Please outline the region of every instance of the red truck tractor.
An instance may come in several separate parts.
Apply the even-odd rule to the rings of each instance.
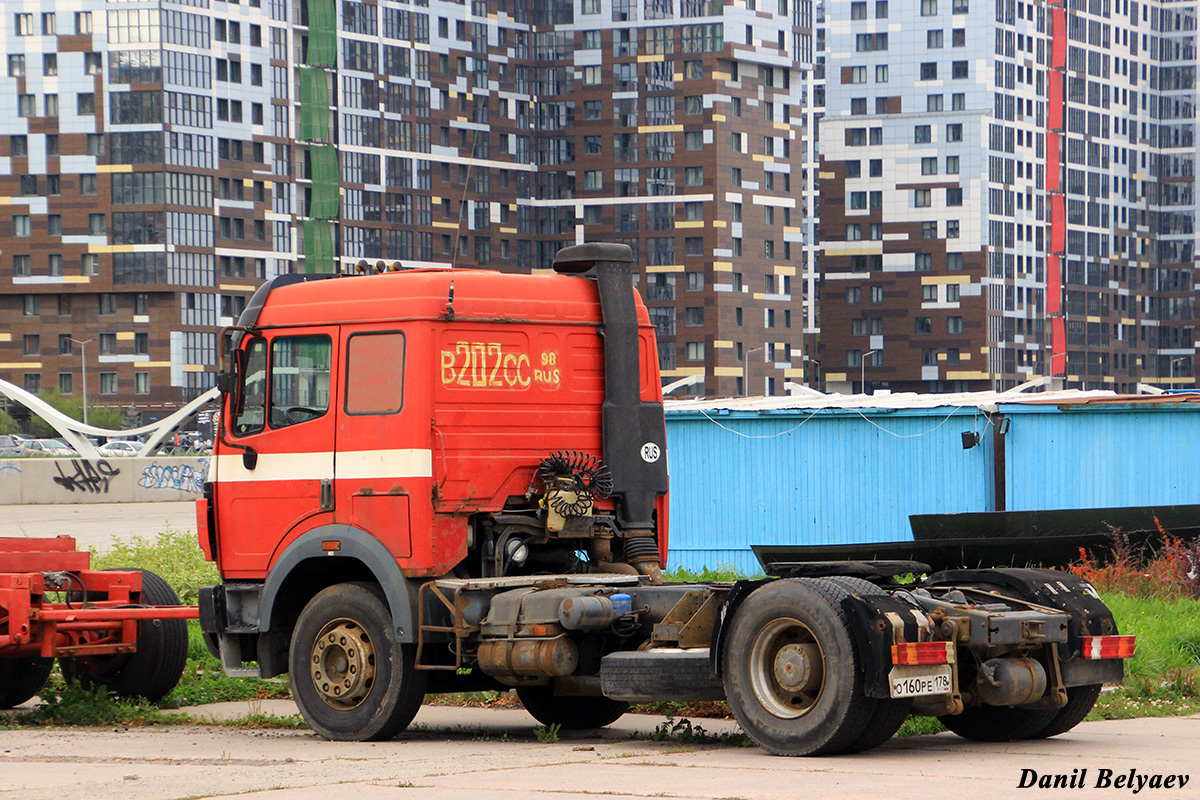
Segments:
[[[630,279],[631,251],[623,245],[585,244],[560,251],[552,275],[516,275],[444,268],[357,276],[285,274],[261,286],[228,338],[220,383],[224,399],[210,479],[198,508],[200,546],[219,567],[223,583],[201,590],[201,625],[229,674],[289,675],[304,719],[323,737],[340,740],[385,740],[408,726],[426,693],[512,688],[537,720],[567,728],[606,726],[639,701],[726,699],[746,733],[772,754],[811,755],[864,751],[889,739],[909,714],[935,715],[963,737],[984,740],[1038,738],[1064,733],[1084,718],[1104,683],[1120,681],[1133,646],[1089,584],[1069,574],[1035,569],[961,570],[900,582],[929,568],[908,561],[769,564],[766,578],[725,583],[666,583],[668,518],[665,426],[653,328]]]

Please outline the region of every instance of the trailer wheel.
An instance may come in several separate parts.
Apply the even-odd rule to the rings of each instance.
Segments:
[[[1052,737],[1068,731],[1084,720],[1095,704],[1101,692],[1102,684],[1067,687],[1068,700],[1066,705],[1059,709],[1051,721],[1043,728],[1032,734],[1029,738],[1036,739]]]
[[[558,725],[564,729],[572,730],[604,727],[614,722],[626,713],[630,707],[629,703],[600,696],[555,696],[551,686],[528,686],[516,688],[517,695],[530,715],[544,725]]]
[[[765,585],[748,596],[729,625],[731,634],[723,655],[726,696],[736,718],[748,735],[771,754],[795,756],[841,753],[859,738],[870,721],[877,703],[864,694],[857,655],[846,617],[839,604],[849,593],[837,584],[807,579],[784,579]]]
[[[311,727],[324,738],[339,741],[376,741],[392,738],[409,724],[419,709],[425,693],[427,675],[414,668],[414,646],[396,641],[393,622],[382,592],[373,584],[359,582],[336,584],[318,593],[304,608],[293,631],[289,657],[291,686],[300,712]]]
[[[63,675],[67,681],[87,687],[102,686],[122,697],[141,697],[157,703],[177,685],[186,665],[189,645],[186,619],[156,619],[138,621],[137,648],[134,653],[59,659]],[[139,570],[142,574],[141,601],[147,605],[179,605],[180,601],[176,593],[164,579],[149,570]]]
[[[53,667],[54,658],[31,657],[0,659],[0,709],[9,709],[21,704],[38,694],[45,684]]]
[[[846,753],[859,753],[872,749],[890,740],[901,727],[910,714],[913,702],[912,698],[889,699],[876,699],[876,706],[863,732],[842,751]],[[866,596],[887,595],[885,591],[878,586],[860,578],[836,576],[825,579],[846,589],[851,593]]]

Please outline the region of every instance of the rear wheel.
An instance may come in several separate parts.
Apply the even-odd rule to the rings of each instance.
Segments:
[[[31,657],[0,659],[0,708],[5,709],[12,708],[30,699],[39,693],[44,686],[53,666],[54,658]]]
[[[1034,739],[1052,737],[1068,731],[1084,720],[1098,699],[1102,688],[1101,684],[1067,687],[1068,700],[1066,705],[1059,709],[1051,721],[1029,737]]]
[[[138,622],[137,648],[134,653],[59,659],[64,679],[87,687],[102,686],[123,697],[142,697],[152,702],[158,702],[177,685],[186,665],[188,650],[187,622],[182,619],[152,619]],[[141,603],[148,605],[180,605],[180,600],[168,583],[154,572],[139,570],[142,574]]]
[[[530,715],[544,725],[557,725],[565,729],[583,729],[603,727],[614,722],[626,713],[630,707],[628,703],[601,696],[555,696],[551,686],[530,686],[517,688],[517,694]]]
[[[911,698],[894,699],[888,698],[876,699],[876,707],[862,733],[842,751],[846,753],[858,753],[872,749],[891,739],[909,716],[913,703]],[[888,594],[883,589],[863,579],[842,576],[825,579],[842,587],[851,593],[863,596],[875,596]]]
[[[730,625],[730,637],[723,656],[726,696],[737,720],[754,741],[773,754],[795,756],[841,753],[861,736],[876,709],[876,702],[864,694],[858,658],[847,620],[838,603],[849,593],[841,586],[819,580],[786,579],[773,582],[754,591],[740,607]]]
[[[1048,727],[1057,714],[1059,709],[1043,710],[1032,710],[1008,707],[981,706],[966,708],[961,714],[943,716],[938,719],[947,728],[961,737],[975,741],[996,742],[1034,738],[1041,729]]]
[[[289,662],[294,698],[307,723],[326,739],[346,741],[373,741],[391,738],[405,728],[415,716],[424,696],[428,676],[414,668],[414,645],[397,643],[392,620],[382,592],[372,583],[345,583],[332,586],[317,594],[304,608],[293,631]]]

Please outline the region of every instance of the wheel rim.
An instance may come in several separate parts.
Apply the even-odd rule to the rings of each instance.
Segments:
[[[325,703],[338,710],[350,710],[362,704],[369,694],[376,678],[376,664],[375,649],[367,632],[354,619],[338,618],[326,624],[314,641],[310,658],[310,673],[314,688]]]
[[[785,719],[793,719],[808,713],[818,701],[824,684],[824,657],[817,639],[805,624],[794,618],[780,618],[770,622],[759,631],[750,650],[750,673],[753,692],[762,707],[774,716]]]

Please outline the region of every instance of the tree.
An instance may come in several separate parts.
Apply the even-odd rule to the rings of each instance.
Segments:
[[[4,409],[0,409],[0,435],[8,435],[20,433],[21,429],[19,424],[15,418]]]
[[[110,430],[122,430],[128,427],[127,420],[120,408],[111,406],[89,408],[89,425]]]
[[[56,388],[39,392],[37,397],[62,413],[77,420],[82,420],[82,407],[79,402],[71,398],[63,396],[59,390]],[[59,435],[56,429],[40,416],[35,413],[31,413],[30,420],[30,428],[32,435],[36,438],[51,438]]]

